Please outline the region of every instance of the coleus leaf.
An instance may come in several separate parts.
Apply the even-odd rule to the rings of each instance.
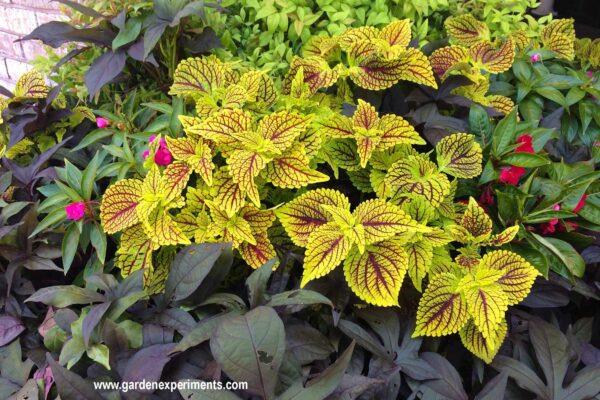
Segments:
[[[420,300],[417,312],[416,328],[413,337],[424,335],[431,336],[442,336],[458,332],[466,323],[469,317],[465,300],[458,291],[459,278],[450,273],[442,273],[432,278]]]
[[[281,156],[277,157],[266,166],[266,177],[274,186],[282,188],[300,188],[313,183],[324,182],[329,180],[329,176],[319,172],[310,168],[309,161],[305,153],[303,145],[294,146]]]
[[[250,108],[258,111],[267,109],[276,102],[277,96],[275,86],[271,78],[264,71],[249,71],[240,76],[239,85],[245,89],[250,103]]]
[[[246,132],[252,130],[253,116],[249,113],[239,109],[226,109],[217,113],[195,125],[188,126],[185,132],[189,135],[197,135],[213,141],[218,144],[225,146],[231,145],[237,141],[232,134]]]
[[[496,283],[501,275],[499,271],[486,268],[478,268],[474,274],[469,274],[461,280],[460,285],[465,297],[469,313],[472,317],[475,324],[484,338],[492,338],[498,327],[498,326],[504,319],[504,315],[508,307],[508,297],[504,292],[502,287]]]
[[[506,229],[498,234],[491,236],[489,243],[494,246],[501,246],[505,244],[509,243],[515,238],[519,231],[519,225],[515,225]]]
[[[472,14],[463,14],[465,15],[454,16],[445,20],[444,24],[446,31],[451,38],[459,44],[466,46],[472,46],[482,41],[489,40],[490,34],[488,27],[484,22],[478,21]]]
[[[108,188],[103,196],[100,211],[100,218],[104,232],[111,234],[135,225],[139,220],[136,210],[136,208],[139,203],[142,192],[142,181],[134,179],[125,179],[115,183]]]
[[[329,215],[321,205],[327,205],[350,209],[350,204],[348,200],[344,195],[337,191],[332,189],[317,189],[308,192],[287,203],[276,211],[277,216],[288,234],[294,243],[299,246],[306,247],[308,243],[308,239],[311,233],[321,226],[329,222]]]
[[[380,38],[384,40],[387,45],[385,56],[388,58],[393,58],[405,50],[409,46],[412,37],[411,32],[410,19],[399,20],[393,21],[380,30]]]
[[[392,199],[396,199],[408,195],[416,195],[424,197],[427,200],[435,207],[443,201],[450,189],[450,183],[445,175],[438,172],[436,165],[430,161],[422,157],[414,156],[410,156],[393,164],[386,177],[386,183],[392,190]]]
[[[20,76],[20,77],[15,85],[13,101],[14,100],[26,98],[46,98],[50,90],[49,86],[46,83],[42,74],[36,71],[29,71]]]
[[[440,140],[436,146],[436,153],[439,170],[455,177],[467,179],[476,177],[480,175],[482,171],[482,150],[480,144],[474,141],[475,136],[464,133],[458,133],[447,136]]]
[[[254,179],[267,164],[270,160],[263,156],[252,151],[246,150],[236,150],[230,154],[227,160],[229,171],[233,180],[243,192],[248,193],[254,186]]]
[[[525,299],[531,288],[537,276],[542,274],[521,256],[515,253],[504,250],[498,250],[487,253],[481,260],[481,266],[501,273],[497,283],[506,294],[508,305],[514,305]]]
[[[243,259],[253,268],[258,268],[277,255],[266,232],[261,232],[254,235],[256,244],[252,244],[248,242],[241,243],[238,249]]]
[[[356,219],[356,222],[364,227],[366,243],[370,244],[390,238],[395,235],[409,230],[414,231],[422,231],[428,229],[419,225],[406,214],[400,207],[386,202],[380,199],[373,199],[363,202],[357,206],[353,213]]]
[[[240,188],[238,184],[234,182],[226,168],[221,168],[215,172],[213,179],[213,184],[211,187],[211,194],[215,203],[219,204],[219,206],[226,214],[230,216],[236,213],[240,209],[242,208],[245,203],[245,193]]]
[[[359,27],[347,29],[346,31],[339,36],[339,45],[344,51],[349,52],[356,43],[363,42],[367,43],[372,41],[372,39],[376,39],[380,35],[380,31],[376,28],[371,26],[362,26],[364,27]]]
[[[331,69],[328,63],[322,58],[314,56],[308,56],[310,57],[303,58],[295,57],[290,64],[290,68],[283,82],[283,93],[288,94],[290,93],[292,81],[296,76],[297,71],[301,67],[303,71],[304,82],[309,86],[311,94],[315,94],[319,89],[332,86],[337,80],[339,76],[339,72],[335,69]]]
[[[189,96],[193,97],[198,96],[202,93],[209,93],[215,88],[220,87],[225,83],[227,78],[230,77],[230,68],[223,63],[216,57],[204,57],[200,58],[189,58],[181,61],[177,67],[173,78],[174,82],[170,89],[169,94],[175,96]]]
[[[422,291],[422,281],[429,271],[431,267],[433,259],[433,247],[431,243],[426,240],[421,240],[416,242],[405,245],[404,248],[408,258],[408,273],[414,286],[419,292]]]
[[[120,268],[122,277],[126,277],[137,270],[144,269],[144,279],[146,282],[153,269],[152,255],[154,250],[158,249],[159,245],[147,236],[141,224],[137,224],[124,230],[121,239],[120,245],[117,251],[117,256],[115,260],[116,266]]]
[[[436,50],[430,55],[429,60],[433,70],[437,75],[443,79],[445,79],[449,71],[450,71],[457,65],[468,63],[470,59],[469,52],[467,48],[459,46],[446,46]]]
[[[507,71],[512,66],[515,55],[513,41],[509,38],[498,49],[494,48],[491,42],[484,41],[476,44],[470,47],[470,56],[475,65],[491,73],[497,74]]]
[[[407,269],[407,257],[401,245],[395,239],[389,239],[367,246],[365,251],[361,254],[356,247],[350,253],[344,264],[344,273],[349,286],[358,297],[371,304],[382,306],[398,306],[398,297]]]
[[[570,19],[556,19],[547,24],[540,32],[540,37],[544,46],[560,55],[562,57],[568,60],[573,60],[575,54],[575,50],[574,46],[576,37],[574,27],[574,20],[569,18]]]
[[[156,207],[149,215],[143,225],[147,235],[154,241],[162,246],[184,244],[190,244],[190,241],[173,219],[165,210],[160,207]]]
[[[334,223],[329,223],[319,227],[310,234],[307,242],[304,263],[304,272],[300,286],[303,287],[310,281],[321,277],[329,273],[341,263],[347,256],[352,245],[351,239],[343,232],[341,232],[338,225]]]
[[[327,59],[335,50],[338,47],[340,38],[336,36],[331,37],[320,35],[311,37],[304,45],[302,49],[302,56],[305,57],[316,56],[325,59]]]
[[[503,342],[506,336],[507,330],[507,324],[505,319],[503,318],[496,329],[490,337],[484,337],[477,327],[473,319],[470,319],[463,328],[459,332],[462,343],[467,349],[487,363],[491,363]]]
[[[286,110],[265,116],[259,123],[257,130],[262,137],[270,142],[281,152],[289,148],[295,140],[303,131],[307,129],[311,119],[296,112],[291,112]]]
[[[480,207],[474,198],[470,197],[468,206],[460,221],[460,225],[467,230],[470,235],[478,242],[487,241],[491,234],[492,230],[492,221],[486,213],[484,209]]]
[[[232,242],[233,248],[238,248],[241,243],[245,242],[256,245],[256,240],[253,234],[252,228],[249,222],[242,217],[239,213],[232,216],[227,215],[216,203],[209,201],[205,202],[209,207],[211,216],[213,221],[209,229],[210,233],[215,237],[220,237],[225,242]]]

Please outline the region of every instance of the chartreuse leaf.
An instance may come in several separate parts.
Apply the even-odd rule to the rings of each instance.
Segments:
[[[482,151],[480,145],[474,140],[475,136],[463,133],[458,133],[446,137],[440,140],[436,146],[436,152],[439,170],[455,177],[468,179],[476,177],[480,175],[482,171]]]
[[[327,205],[343,208],[350,209],[350,204],[348,200],[344,195],[337,191],[332,189],[316,189],[308,192],[298,197],[276,210],[277,216],[288,234],[294,243],[299,246],[306,247],[310,235],[319,227],[329,222],[329,214],[320,206]]]
[[[515,225],[506,229],[498,234],[491,236],[489,243],[494,246],[501,246],[505,244],[509,243],[515,238],[519,231],[519,225]]]
[[[503,286],[496,284],[502,275],[500,271],[493,269],[483,268],[479,268],[473,273],[469,274],[462,279],[459,285],[465,297],[469,313],[472,317],[475,324],[484,338],[488,338],[492,337],[498,326],[503,319],[509,303],[507,294],[503,290]]]
[[[506,336],[507,330],[507,324],[505,319],[503,318],[496,329],[490,337],[484,337],[478,328],[473,319],[470,319],[463,328],[459,332],[462,343],[467,349],[487,363],[491,363],[503,342]]]
[[[38,71],[30,71],[20,76],[20,77],[15,85],[14,94],[14,100],[18,100],[20,98],[46,98],[50,90],[49,86],[46,83],[43,76]]]
[[[180,62],[176,69],[173,79],[174,81],[170,89],[169,94],[175,96],[183,96],[198,97],[205,93],[211,93],[213,89],[217,88],[222,86],[230,75],[230,68],[223,63],[216,57],[205,57],[201,58],[189,58]]]
[[[360,158],[360,167],[365,168],[373,152],[387,149],[398,144],[425,144],[425,142],[407,121],[397,115],[387,115],[381,118],[373,106],[359,99],[357,108],[352,118],[337,114],[320,123],[322,132],[333,138],[354,138],[357,144],[357,151]]]
[[[408,257],[408,273],[415,287],[418,291],[422,291],[422,281],[429,271],[432,263],[433,255],[433,247],[430,241],[425,240],[421,240],[414,243],[410,243],[404,247],[406,253]]]
[[[202,178],[208,185],[212,185],[212,175],[214,167],[214,163],[212,161],[212,152],[209,146],[201,139],[195,140],[188,137],[175,139],[168,136],[166,137],[167,147],[175,159],[183,161],[202,177]]]
[[[392,200],[397,200],[404,196],[421,196],[427,200],[435,207],[441,203],[450,190],[450,183],[445,175],[439,172],[436,165],[430,161],[420,156],[410,156],[393,164],[387,174],[385,182],[391,188],[392,194]]]
[[[468,206],[459,224],[464,228],[465,228],[472,238],[477,242],[481,242],[485,241],[490,237],[492,230],[492,221],[486,213],[484,209],[480,207],[474,198],[470,197]]]
[[[573,60],[575,53],[575,40],[574,19],[556,19],[547,24],[541,31],[540,36],[541,40],[545,47],[559,54],[563,58],[569,60]]]
[[[295,57],[290,64],[290,68],[283,82],[283,94],[290,94],[293,80],[301,68],[303,72],[303,80],[308,86],[311,95],[315,94],[320,89],[332,86],[337,80],[339,76],[339,71],[336,69],[332,69],[327,62],[323,58],[316,56],[308,56],[310,57],[303,58]]]
[[[142,193],[142,181],[134,179],[125,179],[115,183],[108,188],[103,196],[100,211],[100,218],[104,232],[110,234],[120,231],[136,224],[139,220],[136,209],[141,199]]]
[[[514,46],[512,41],[509,37],[501,46],[500,48],[496,49],[491,42],[480,42],[470,47],[470,55],[473,62],[476,66],[491,73],[497,74],[507,71],[511,67],[515,57]]]
[[[478,21],[472,14],[464,14],[446,19],[444,25],[447,33],[453,41],[465,46],[472,46],[482,41],[490,40],[490,33],[488,27],[484,22]]]
[[[373,243],[387,239],[399,233],[410,231],[426,231],[427,228],[418,224],[413,220],[399,207],[379,199],[373,199],[364,202],[357,206],[353,213],[357,223],[364,227],[365,237],[367,244]]]
[[[503,250],[497,250],[486,254],[481,261],[481,266],[501,273],[500,277],[497,281],[507,296],[508,305],[512,305],[517,304],[525,298],[529,292],[537,276],[541,275],[537,269],[535,268],[521,256],[515,253]]]
[[[321,277],[329,273],[341,263],[347,256],[353,243],[350,237],[341,232],[339,226],[334,223],[328,223],[319,227],[309,236],[306,247],[306,253],[304,261],[304,272],[300,286],[303,287],[310,281]]]
[[[429,336],[442,336],[458,332],[466,323],[469,317],[466,302],[459,292],[458,289],[460,278],[450,273],[442,273],[432,278],[426,290],[422,296],[418,306],[415,332],[413,333],[413,337],[424,335]]]
[[[433,52],[429,58],[433,70],[437,75],[443,79],[445,79],[447,75],[455,66],[462,65],[466,65],[470,60],[468,48],[459,46],[447,46],[438,49]]]
[[[274,185],[281,188],[300,188],[313,183],[324,182],[329,180],[329,176],[315,170],[311,169],[308,158],[304,149],[304,145],[293,145],[289,150],[269,163],[266,168],[266,178]]]
[[[344,264],[344,273],[348,284],[355,294],[368,303],[380,306],[391,306],[398,305],[398,295],[407,270],[407,257],[402,245],[393,239],[389,239],[368,245],[362,255],[355,247],[350,253]]]

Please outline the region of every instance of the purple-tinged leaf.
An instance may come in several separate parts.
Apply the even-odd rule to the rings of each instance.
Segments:
[[[123,376],[123,381],[135,382],[144,380],[150,382],[158,382],[160,380],[164,366],[171,360],[168,355],[176,344],[171,343],[169,344],[158,344],[143,348],[134,354],[127,363]],[[141,393],[151,393],[152,391],[142,390]]]
[[[503,399],[505,398],[505,394],[508,376],[505,372],[502,372],[488,382],[485,386],[477,395],[474,400],[490,400]]]
[[[0,317],[0,347],[4,346],[13,340],[21,334],[25,329],[24,324],[18,319],[12,316],[4,315]]]
[[[51,367],[53,376],[58,389],[58,393],[62,399],[75,399],[98,400],[103,400],[101,397],[91,384],[75,373],[70,371],[62,366],[51,357],[50,353],[46,354],[46,359],[50,367]]]
[[[41,302],[45,304],[55,306],[61,308],[67,307],[73,304],[88,304],[98,302],[102,302],[106,299],[103,295],[93,291],[72,285],[63,285],[61,286],[54,286],[43,288],[39,290],[24,301],[29,302]]]
[[[451,400],[468,400],[469,398],[463,387],[462,380],[455,368],[443,357],[437,353],[429,352],[425,352],[420,355],[429,365],[430,363],[432,369],[437,372],[440,378],[424,382],[424,384],[435,391]]]
[[[92,306],[89,312],[85,317],[82,324],[82,334],[85,347],[88,348],[89,344],[90,337],[94,329],[99,323],[111,304],[110,302],[106,302]]]
[[[90,99],[92,99],[104,85],[116,78],[122,71],[125,65],[127,56],[124,50],[117,50],[116,52],[112,51],[108,51],[96,59],[85,74],[85,82],[90,95]]]

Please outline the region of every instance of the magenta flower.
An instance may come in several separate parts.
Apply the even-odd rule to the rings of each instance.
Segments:
[[[154,160],[156,164],[162,166],[166,166],[170,164],[172,162],[173,158],[171,153],[166,147],[162,147],[157,150],[157,151],[154,157]]]
[[[594,74],[593,75],[593,71],[587,71],[586,74],[588,78],[593,78]]]
[[[531,62],[536,63],[541,61],[541,55],[538,53],[533,53],[535,54],[531,55]]]
[[[142,155],[142,157],[144,160],[148,157],[150,152],[149,150],[145,150]]]
[[[81,201],[79,202],[75,202],[70,204],[65,207],[65,209],[68,219],[74,220],[76,221],[82,219],[85,215],[86,207],[85,202]]]
[[[102,117],[97,117],[96,120],[97,127],[101,129],[108,127],[110,125],[110,121]]]

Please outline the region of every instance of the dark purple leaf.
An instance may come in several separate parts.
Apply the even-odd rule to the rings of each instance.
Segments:
[[[583,346],[582,350],[581,359],[583,363],[587,366],[600,366],[600,350],[594,346],[588,343]]]
[[[0,347],[4,346],[16,338],[21,333],[25,330],[24,324],[18,319],[12,316],[4,315],[0,317]]]
[[[75,399],[98,400],[103,400],[99,393],[95,390],[91,384],[75,373],[63,367],[55,361],[49,353],[46,356],[46,360],[51,368],[53,376],[57,386],[58,393],[62,399]]]
[[[199,35],[194,35],[191,39],[184,41],[184,47],[188,49],[192,54],[203,54],[207,53],[213,49],[218,48],[223,48],[220,40],[213,29],[207,26]]]
[[[593,245],[595,246],[590,246],[584,249],[581,254],[584,259],[585,263],[588,264],[600,263],[600,246],[597,246]]]
[[[90,94],[90,99],[94,97],[99,90],[105,85],[117,77],[122,71],[125,65],[127,56],[124,50],[117,50],[116,52],[108,51],[94,61],[85,75],[85,79],[86,85]]]
[[[144,324],[142,332],[143,336],[143,345],[146,347],[151,345],[164,344],[168,344],[173,342],[174,330],[170,328],[154,324]]]
[[[145,380],[151,382],[156,382],[160,380],[164,366],[171,360],[168,355],[175,346],[172,342],[169,344],[161,344],[149,346],[142,349],[135,353],[127,363],[123,377],[123,381],[127,381],[132,382]],[[141,391],[144,393],[150,393],[153,391]]]
[[[508,375],[503,372],[498,375],[489,381],[485,386],[477,395],[474,400],[488,400],[505,399],[505,394],[506,388]]]
[[[70,40],[66,38],[66,34],[75,30],[75,28],[66,22],[52,21],[51,22],[41,25],[33,30],[32,32],[25,36],[19,40],[40,40],[45,44],[55,48],[57,48]]]
[[[10,98],[14,97],[14,95],[11,91],[4,87],[5,86],[0,85],[0,94],[6,97]]]
[[[167,23],[163,21],[156,20],[149,24],[144,33],[143,42],[144,43],[143,50],[143,59],[146,59],[154,48],[160,39],[164,31],[168,25]]]
[[[89,344],[90,337],[94,329],[99,323],[111,304],[110,302],[103,303],[92,306],[89,312],[85,317],[82,324],[82,334],[84,342],[85,347],[87,348]]]
[[[560,131],[561,127],[561,119],[565,111],[562,107],[557,109],[543,118],[540,123],[540,127],[545,128],[550,128],[555,130]]]
[[[147,62],[158,68],[159,66],[153,54],[148,55],[150,56],[145,57],[144,48],[144,40],[145,39],[141,38],[127,49],[127,54],[135,60],[143,62]]]
[[[41,167],[53,156],[55,152],[67,142],[71,138],[67,138],[34,158],[27,166],[23,167],[11,160],[4,158],[2,160],[4,167],[11,171],[15,180],[23,186],[31,185],[37,178]]]
[[[73,1],[67,0],[52,0],[63,4],[64,4],[85,15],[90,16],[94,18],[104,18],[104,15],[89,7],[87,7],[79,3]]]
[[[102,294],[83,288],[73,285],[61,285],[42,288],[37,291],[27,299],[24,301],[29,302],[41,302],[45,304],[63,308],[73,304],[89,304],[97,302],[102,302],[106,299]]]
[[[425,352],[420,355],[432,368],[440,377],[439,379],[435,379],[423,382],[425,385],[440,394],[452,400],[468,400],[468,396],[464,390],[461,377],[453,366],[443,357],[437,353],[429,352]]]
[[[196,325],[196,321],[189,313],[182,309],[178,308],[169,308],[164,310],[159,314],[155,316],[153,321],[163,326],[177,331],[182,335],[188,334]]]

